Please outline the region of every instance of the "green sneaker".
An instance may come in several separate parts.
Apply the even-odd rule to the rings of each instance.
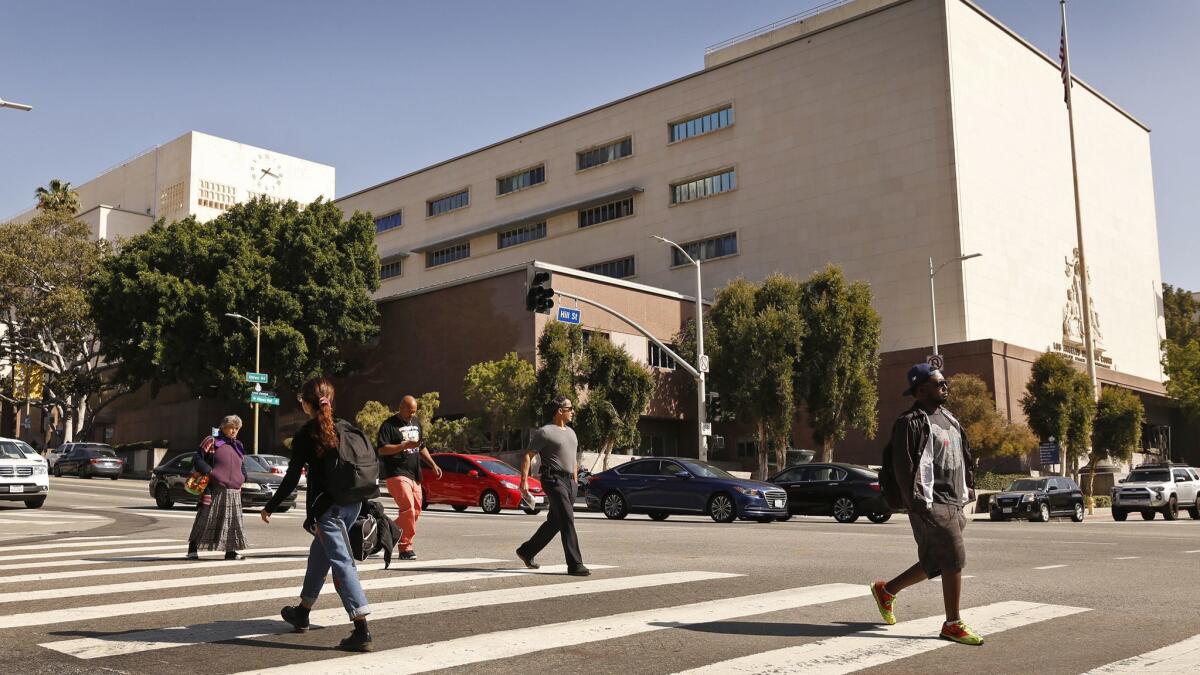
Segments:
[[[968,626],[962,620],[952,622],[945,622],[940,633],[940,638],[966,645],[977,646],[982,645],[984,641],[982,637],[976,633]]]
[[[884,581],[876,581],[870,585],[871,592],[881,616],[885,623],[889,625],[893,625],[897,622],[893,612],[896,595],[888,592],[885,587],[886,585]]]

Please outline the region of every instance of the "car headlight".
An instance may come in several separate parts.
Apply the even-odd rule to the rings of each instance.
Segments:
[[[1035,495],[1030,493],[1022,494],[1021,500],[1022,502],[1029,501],[1033,501],[1036,499]]]
[[[501,486],[508,489],[513,490],[520,490],[518,485],[508,481],[500,481]]]
[[[1152,488],[1151,489],[1160,494],[1164,492],[1165,488],[1164,486],[1152,486]]]
[[[47,475],[47,468],[45,464],[35,466],[33,471],[34,475]]]
[[[737,491],[744,495],[752,497],[761,497],[763,496],[761,491],[756,489],[751,488],[739,487],[734,487]]]

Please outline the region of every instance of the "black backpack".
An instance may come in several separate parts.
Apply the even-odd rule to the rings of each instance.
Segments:
[[[379,459],[375,450],[362,431],[348,422],[339,419],[336,424],[339,442],[336,451],[336,456],[329,467],[326,488],[330,498],[338,505],[347,505],[378,497]]]
[[[352,554],[355,560],[363,561],[381,549],[379,524],[376,518],[367,514],[361,513],[348,531]]]

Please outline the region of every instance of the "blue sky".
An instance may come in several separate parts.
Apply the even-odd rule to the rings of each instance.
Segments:
[[[602,2],[535,0],[513,3],[453,0],[390,2],[241,2],[59,1],[51,13],[41,4],[11,0],[0,6],[0,98],[34,104],[32,114],[0,108],[0,218],[30,207],[34,188],[57,176],[77,184],[143,150],[194,129],[334,165],[339,196],[702,68],[704,47],[823,3],[819,0],[613,0]],[[1195,215],[1197,135],[1193,124],[1200,102],[1195,73],[1199,55],[1200,3],[1188,0],[1075,0],[1070,4],[1073,71],[1150,126],[1164,281],[1200,290],[1200,228]],[[978,0],[985,9],[1049,54],[1057,55],[1059,24],[1056,0]]]

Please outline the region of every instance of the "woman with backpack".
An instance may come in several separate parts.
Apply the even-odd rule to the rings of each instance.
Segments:
[[[237,415],[227,415],[220,423],[218,436],[206,436],[195,453],[193,464],[196,471],[208,477],[208,484],[200,498],[188,543],[187,560],[199,560],[198,550],[224,550],[226,560],[240,560],[245,558],[238,552],[246,547],[242,516],[241,488],[247,477],[243,463],[244,449],[237,437],[243,422]]]
[[[339,649],[350,651],[370,651],[372,639],[366,623],[370,608],[358,577],[348,533],[359,513],[362,497],[354,493],[356,483],[345,479],[346,471],[359,468],[342,457],[366,443],[362,433],[347,421],[333,417],[334,387],[327,379],[321,377],[305,382],[297,398],[309,420],[292,438],[292,458],[281,484],[260,515],[263,521],[269,523],[270,516],[296,487],[303,467],[307,466],[308,486],[306,500],[308,517],[303,526],[315,536],[309,552],[307,569],[298,605],[283,607],[281,617],[301,633],[309,628],[309,614],[331,569],[335,588],[354,626],[353,634],[339,642]]]

